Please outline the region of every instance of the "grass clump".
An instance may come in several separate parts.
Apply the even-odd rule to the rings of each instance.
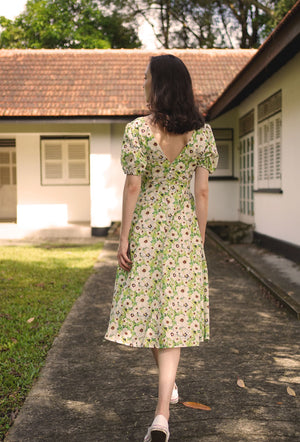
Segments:
[[[93,245],[79,246],[69,245],[19,246],[0,247],[0,441],[3,439],[24,401],[26,396],[32,385],[33,381],[37,377],[55,337],[74,302],[82,292],[83,286],[92,271],[102,245],[98,243]]]

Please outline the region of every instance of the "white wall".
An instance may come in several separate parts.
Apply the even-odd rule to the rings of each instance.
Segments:
[[[124,175],[121,169],[120,160],[121,145],[125,124],[112,123],[110,124],[100,124],[95,127],[91,135],[91,227],[109,227],[112,221],[121,220],[122,195],[124,179]]]
[[[282,187],[283,194],[255,193],[254,201],[255,207],[255,230],[260,233],[298,245],[300,245],[300,200],[299,196],[300,182],[300,140],[299,133],[300,111],[300,89],[299,84],[300,62],[300,54],[298,54],[246,99],[239,107],[239,116],[242,116],[254,108],[255,114],[255,171],[257,176],[257,105],[262,101],[281,89],[282,93]],[[255,181],[255,188],[257,188],[257,181]]]
[[[239,189],[236,181],[209,181],[209,200],[208,221],[238,221],[238,205]]]
[[[2,137],[16,138],[17,178],[17,224],[23,227],[41,228],[51,226],[61,226],[74,222],[90,222],[92,227],[109,227],[112,221],[121,220],[122,193],[125,176],[121,168],[120,161],[121,144],[125,126],[125,123],[97,121],[90,123],[76,123],[53,122],[0,123],[0,132]],[[54,136],[81,135],[88,135],[90,139],[90,185],[82,186],[46,186],[41,184],[40,145],[40,137],[49,135]]]
[[[64,225],[68,222],[79,221],[89,221],[90,217],[89,190],[89,186],[46,186],[41,184],[40,147],[40,135],[46,134],[26,133],[19,133],[16,137],[17,179],[17,223],[23,226],[36,226],[41,227],[55,225]]]
[[[209,204],[208,221],[237,221],[239,218],[239,184],[238,180],[216,179],[218,180],[210,180],[209,185]],[[228,128],[233,129],[233,159],[234,163],[233,168],[233,176],[238,178],[239,168],[239,152],[237,148],[238,146],[238,121],[237,116],[238,110],[234,109],[210,122],[212,128]]]
[[[120,160],[121,150],[121,146],[124,132],[125,128],[125,124],[111,124],[111,160],[110,181],[115,185],[114,194],[115,202],[114,207],[111,207],[109,211],[109,215],[113,221],[121,220],[122,212],[122,200],[123,188],[125,179],[125,175],[122,170]]]
[[[41,184],[40,145],[40,136],[55,135],[88,135],[91,133],[85,124],[81,126],[77,125],[50,123],[34,123],[28,122],[24,123],[6,122],[1,122],[0,127],[1,137],[16,138],[17,185],[17,222],[19,226],[26,227],[41,228],[51,226],[61,226],[65,225],[69,222],[88,222],[90,219],[90,186],[46,186]]]

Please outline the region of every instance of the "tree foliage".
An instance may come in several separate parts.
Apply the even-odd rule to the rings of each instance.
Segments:
[[[296,0],[28,0],[25,12],[13,21],[0,17],[0,23],[2,30],[0,37],[0,47],[58,48],[100,48],[141,47],[137,34],[137,24],[143,20],[151,25],[159,45],[165,48],[191,48],[236,47],[247,48],[258,47],[264,39],[275,27],[296,2]]]
[[[274,28],[288,11],[296,2],[296,0],[112,0],[99,0],[100,4],[121,10],[128,17],[141,18],[150,24],[158,41],[162,47],[169,48],[176,47],[189,48],[236,47],[247,48],[258,47],[262,41]]]
[[[140,47],[141,43],[133,25],[128,23],[124,17],[116,11],[111,14],[104,14],[97,1],[93,0],[28,0],[25,11],[13,21],[0,16],[1,33],[0,38],[0,48],[7,48],[124,48]]]

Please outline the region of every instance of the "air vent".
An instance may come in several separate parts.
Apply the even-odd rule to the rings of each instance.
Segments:
[[[0,138],[0,148],[15,147],[16,147],[16,140],[14,139],[6,139]]]
[[[265,119],[270,117],[278,112],[280,112],[282,107],[282,94],[281,90],[276,93],[258,105],[258,122],[260,122],[264,120]]]
[[[251,132],[254,131],[254,110],[251,110],[251,111],[239,119],[239,137],[242,137]]]

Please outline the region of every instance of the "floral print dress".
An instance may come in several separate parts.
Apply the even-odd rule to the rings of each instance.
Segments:
[[[130,255],[133,264],[129,273],[118,267],[108,329],[105,338],[122,344],[137,347],[150,347],[163,348],[197,346],[202,341],[209,339],[209,299],[207,266],[195,211],[195,202],[190,190],[190,183],[196,168],[200,166],[212,173],[217,165],[218,155],[213,134],[209,125],[194,131],[190,140],[173,162],[169,161],[154,137],[150,127],[143,116],[127,124],[122,145],[121,162],[125,174],[141,175],[141,189],[134,213],[129,235]]]

